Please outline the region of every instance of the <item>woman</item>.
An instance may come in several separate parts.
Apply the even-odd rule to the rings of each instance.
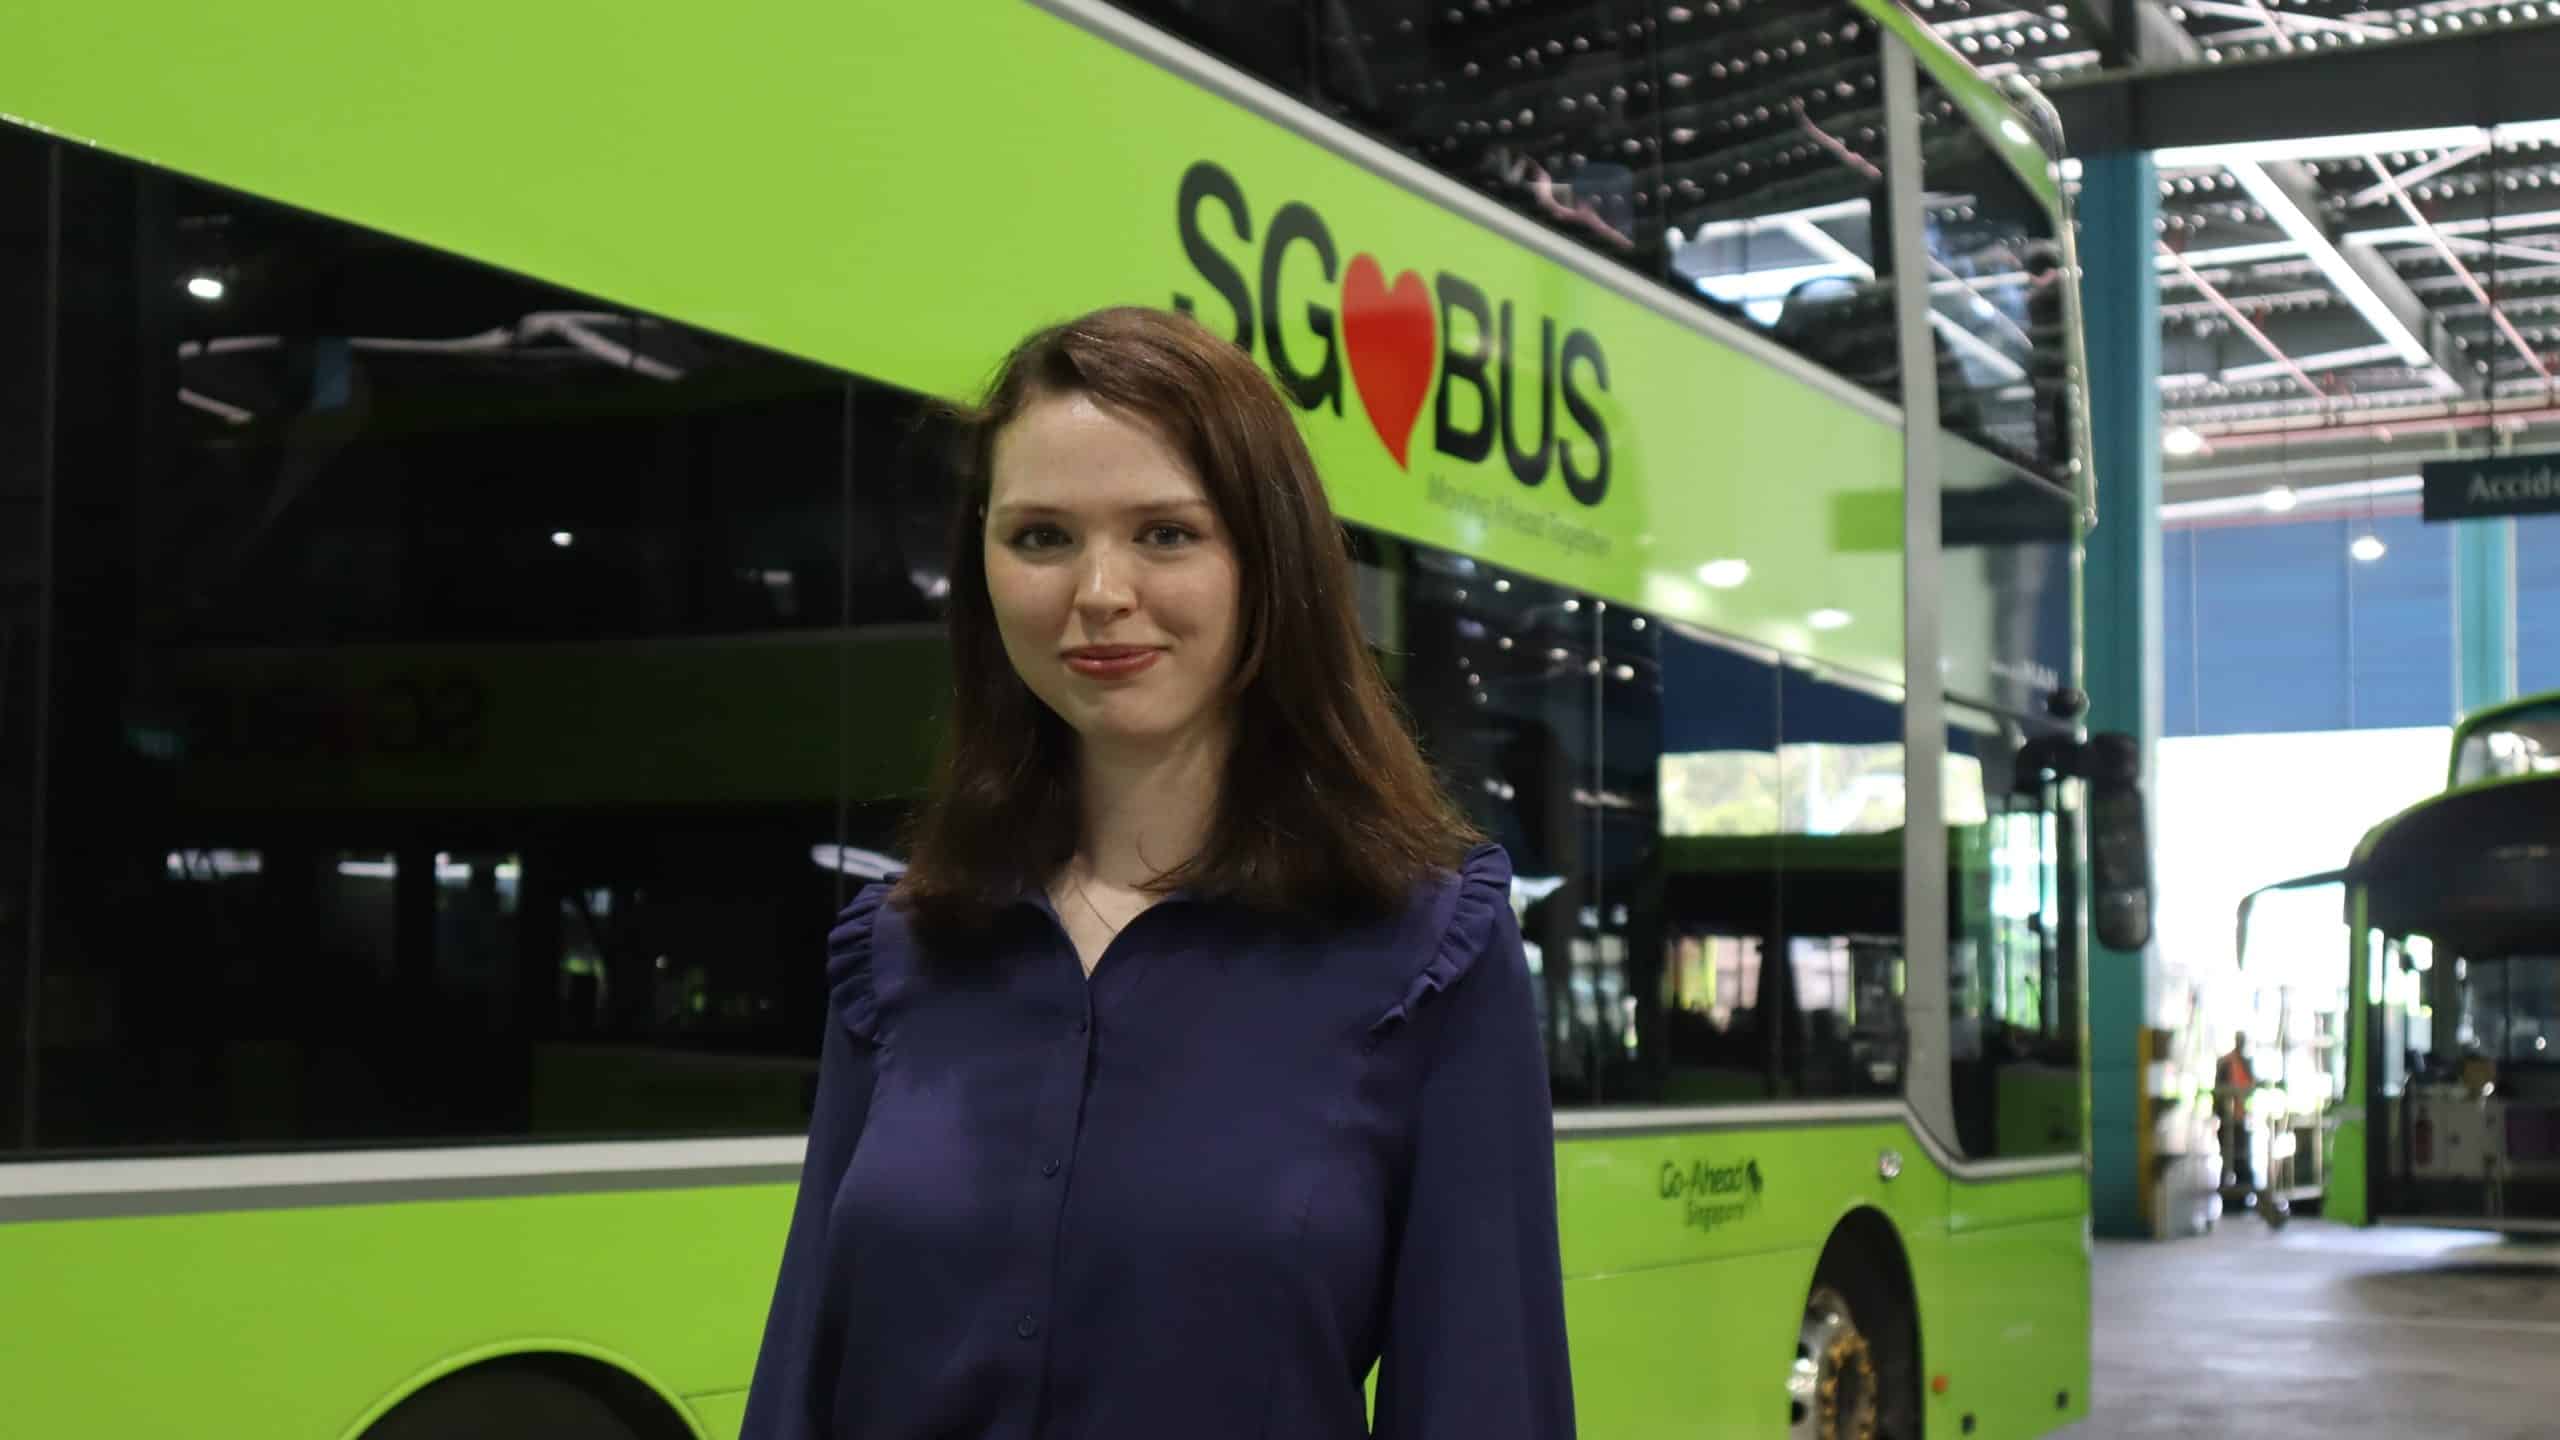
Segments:
[[[909,871],[858,896],[830,937],[831,1010],[804,1176],[745,1420],[753,1440],[1180,1436],[1211,1440],[1365,1435],[1363,1377],[1377,1364],[1376,1434],[1553,1440],[1572,1434],[1544,1067],[1504,854],[1476,838],[1431,779],[1363,645],[1345,546],[1288,410],[1246,355],[1181,316],[1118,308],[1036,334],[1011,354],[979,412],[949,573],[956,697],[944,763],[911,835]]]

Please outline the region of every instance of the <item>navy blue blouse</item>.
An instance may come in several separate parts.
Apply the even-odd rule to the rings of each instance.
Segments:
[[[929,966],[884,886],[864,890],[830,936],[831,1007],[807,1160],[744,1422],[748,1440],[1128,1439],[1168,1435],[1214,1440],[1334,1440],[1367,1434],[1362,1382],[1377,1364],[1376,1433],[1397,1439],[1562,1440],[1573,1435],[1545,1069],[1503,852],[1486,845],[1392,918],[1319,937],[1290,934],[1222,903],[1171,897],[1131,920],[1087,977],[1046,899],[1026,898],[1001,916],[986,963]]]

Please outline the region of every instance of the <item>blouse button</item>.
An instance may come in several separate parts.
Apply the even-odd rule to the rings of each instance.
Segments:
[[[1015,1328],[1017,1336],[1025,1340],[1033,1339],[1037,1334],[1039,1328],[1036,1318],[1026,1313],[1019,1319]]]
[[[1054,1177],[1061,1168],[1060,1162],[1054,1158],[1045,1162],[1042,1167],[1042,1173],[1044,1177]]]
[[[1089,1019],[1080,1017],[1077,1021],[1075,1027],[1076,1033],[1081,1034],[1088,1033],[1090,1026]]]

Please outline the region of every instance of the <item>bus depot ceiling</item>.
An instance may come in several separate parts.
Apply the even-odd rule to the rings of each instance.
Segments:
[[[2156,149],[2160,195],[2156,267],[2161,290],[2161,378],[2167,496],[2172,512],[2368,502],[2373,495],[2413,497],[2422,460],[2486,448],[2493,427],[2519,449],[2560,444],[2560,119],[2499,107],[2517,120],[2491,129],[2446,125],[2307,137],[2284,114],[2285,94],[2269,89],[2266,132],[2284,136]],[[2560,23],[2560,3],[2475,0],[2392,6],[2341,0],[2205,0],[2012,4],[2007,0],[1904,0],[1911,10],[1989,74],[2020,74],[2061,96],[2132,56],[2106,27],[2130,11],[2142,26],[2139,71],[2247,67],[2252,74],[2365,49],[2545,40]],[[2395,96],[2360,97],[2387,113]],[[2560,93],[2540,113],[2560,118]]]

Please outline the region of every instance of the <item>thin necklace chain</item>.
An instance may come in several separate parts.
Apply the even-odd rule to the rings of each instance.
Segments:
[[[1072,863],[1069,872],[1070,883],[1085,906],[1115,938],[1126,923],[1114,924],[1092,901],[1082,878],[1076,872],[1076,868]]]

